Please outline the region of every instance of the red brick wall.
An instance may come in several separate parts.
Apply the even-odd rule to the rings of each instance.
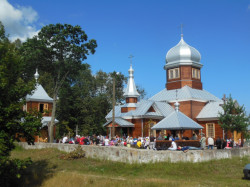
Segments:
[[[192,88],[198,89],[202,89],[202,84],[200,79],[198,79],[192,78],[192,66],[180,66],[180,78],[176,79],[169,79],[168,76],[168,70],[166,70],[167,80],[166,86],[167,90],[178,89],[183,87],[187,85],[188,86]]]
[[[125,113],[131,111],[132,110],[136,110],[136,107],[122,107],[121,109],[121,113]]]
[[[137,98],[135,97],[128,97],[130,98],[126,98],[126,103],[137,103]]]
[[[49,103],[43,102],[30,101],[26,103],[27,105],[27,111],[34,110],[38,111],[39,107],[40,102],[41,103],[42,104],[48,104],[48,111],[49,111],[48,113],[44,113],[43,116],[50,116],[52,115],[52,111],[53,103]]]

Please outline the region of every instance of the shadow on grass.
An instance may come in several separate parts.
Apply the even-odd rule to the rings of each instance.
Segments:
[[[54,174],[57,167],[56,165],[49,165],[48,161],[46,160],[40,160],[32,163],[23,173],[18,186],[28,186],[30,187],[41,186],[43,182],[44,181],[52,177]]]

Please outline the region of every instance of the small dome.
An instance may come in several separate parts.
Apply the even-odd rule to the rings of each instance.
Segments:
[[[182,65],[196,65],[202,66],[200,63],[201,57],[200,53],[194,48],[188,45],[183,39],[183,37],[181,37],[181,39],[179,43],[168,51],[166,57],[166,65]]]

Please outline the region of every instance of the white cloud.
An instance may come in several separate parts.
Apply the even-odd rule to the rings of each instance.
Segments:
[[[30,38],[37,34],[39,32],[34,24],[36,23],[38,19],[38,15],[36,11],[31,7],[27,7],[19,6],[15,7],[12,5],[6,0],[0,0],[0,20],[3,24],[5,26],[6,34],[9,34],[9,38],[13,41],[18,38],[22,41],[24,41],[28,38]]]

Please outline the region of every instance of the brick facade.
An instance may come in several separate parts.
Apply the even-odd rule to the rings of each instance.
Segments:
[[[167,81],[166,86],[167,90],[169,90],[178,89],[183,87],[187,85],[188,86],[192,88],[203,90],[202,89],[201,74],[199,79],[195,78],[192,77],[192,66],[179,66],[180,73],[180,77],[178,78],[173,79],[169,79],[168,70],[167,68],[166,73],[166,77]],[[198,69],[199,71],[201,70],[199,69]]]

